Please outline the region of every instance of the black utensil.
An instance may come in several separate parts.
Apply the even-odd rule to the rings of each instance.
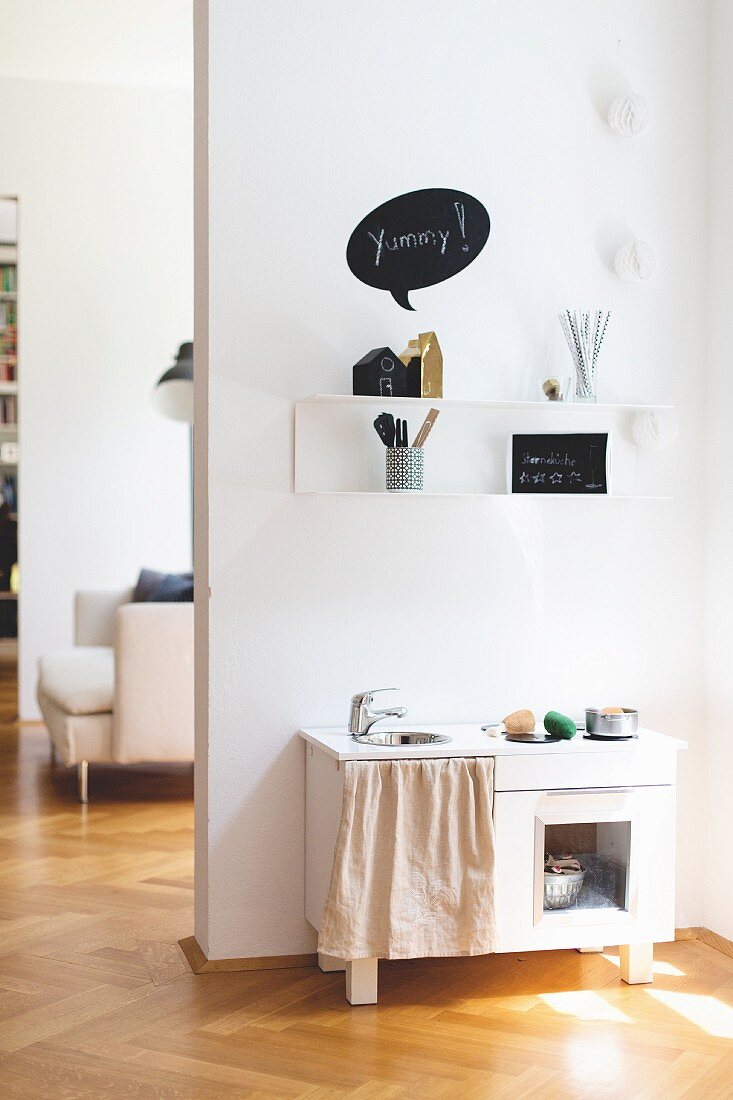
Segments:
[[[382,413],[374,420],[374,426],[380,438],[386,447],[393,447],[395,438],[395,428],[394,419],[391,414]]]
[[[408,448],[408,428],[406,419],[403,419],[402,424],[402,439],[401,446]]]
[[[399,448],[401,445],[401,424],[402,422],[400,418],[397,418],[396,423],[396,435],[395,446]]]
[[[395,443],[395,421],[392,414],[382,413],[381,418],[384,428],[387,445],[389,447],[394,447]]]
[[[383,422],[383,414],[374,419],[374,427],[381,440],[385,446],[389,446],[386,434],[386,426]]]

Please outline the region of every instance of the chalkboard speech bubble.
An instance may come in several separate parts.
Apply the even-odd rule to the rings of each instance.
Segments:
[[[453,189],[429,188],[400,195],[382,204],[366,216],[352,233],[347,246],[347,263],[354,275],[369,286],[389,291],[397,303],[405,309],[414,310],[407,297],[410,291],[442,282],[467,267],[479,254],[488,240],[490,229],[490,218],[483,204],[470,195]]]

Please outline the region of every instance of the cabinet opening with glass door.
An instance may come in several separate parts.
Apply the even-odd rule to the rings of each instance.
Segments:
[[[601,909],[628,910],[628,877],[631,830],[629,821],[606,821],[602,822],[573,822],[543,825],[537,822],[544,854],[544,886],[543,911],[556,911],[563,909]],[[574,866],[569,873],[563,873],[562,865],[570,860]],[[567,877],[570,888],[563,889]]]

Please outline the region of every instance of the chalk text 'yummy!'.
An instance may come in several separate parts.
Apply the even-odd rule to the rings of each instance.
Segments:
[[[380,266],[383,248],[391,252],[407,249],[415,249],[425,247],[435,247],[439,245],[441,255],[445,254],[447,242],[450,230],[435,232],[429,229],[415,233],[409,233],[398,236],[394,235],[390,240],[385,238],[385,230],[381,228],[378,237],[369,230],[368,235],[375,244],[375,266]]]

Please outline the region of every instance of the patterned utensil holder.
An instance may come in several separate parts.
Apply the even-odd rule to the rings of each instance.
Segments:
[[[419,492],[424,490],[424,449],[420,447],[387,447],[386,452],[386,488],[388,492]]]

